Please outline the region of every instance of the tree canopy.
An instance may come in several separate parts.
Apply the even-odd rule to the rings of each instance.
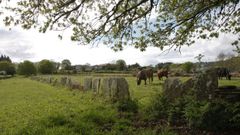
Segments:
[[[45,32],[49,30],[61,30],[72,29],[72,34],[71,39],[74,41],[78,41],[82,44],[97,43],[101,42],[108,45],[115,50],[122,50],[125,45],[131,45],[143,51],[150,46],[158,47],[162,49],[166,46],[181,48],[182,45],[190,45],[194,43],[195,39],[201,38],[206,39],[210,39],[219,36],[219,33],[223,32],[237,34],[239,35],[240,27],[240,4],[239,0],[133,0],[97,0],[99,1],[91,0],[19,0],[16,7],[9,5],[6,9],[15,13],[14,16],[8,16],[4,19],[5,25],[21,25],[24,29],[38,28],[40,32]],[[239,38],[233,41],[233,45],[239,48]],[[62,34],[58,36],[62,39]]]
[[[119,71],[126,70],[127,68],[126,62],[124,60],[120,59],[116,61],[116,66]]]
[[[7,61],[11,63],[12,62],[9,56],[3,55],[0,56],[0,61]]]
[[[190,62],[186,62],[182,64],[182,68],[186,73],[190,73],[193,69],[194,67],[194,63]]]
[[[14,64],[8,61],[0,61],[0,71],[5,71],[7,75],[14,75],[16,73],[15,66]]]
[[[50,74],[54,73],[56,69],[54,64],[55,63],[49,60],[43,59],[45,60],[41,60],[38,64],[38,71],[42,74]]]
[[[72,66],[71,68],[71,64],[70,60],[66,59],[64,59],[63,61],[62,59],[61,66],[63,70],[71,70]]]

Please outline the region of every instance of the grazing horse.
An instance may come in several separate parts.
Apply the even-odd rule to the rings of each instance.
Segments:
[[[162,78],[162,77],[166,76],[164,77],[168,78],[168,70],[159,70],[157,71],[157,75],[160,81]]]
[[[222,79],[222,77],[226,77],[227,80],[231,80],[231,77],[230,72],[228,68],[217,68],[217,75],[219,79]]]
[[[141,80],[144,80],[146,86],[146,81],[148,78],[149,82],[149,83],[153,81],[153,70],[152,69],[148,69],[146,70],[140,70],[137,74],[137,85],[140,85],[141,84]]]

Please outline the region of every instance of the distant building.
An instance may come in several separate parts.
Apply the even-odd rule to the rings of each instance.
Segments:
[[[91,72],[93,69],[93,67],[89,65],[75,65],[71,67],[73,67],[73,69],[74,69],[78,72]]]

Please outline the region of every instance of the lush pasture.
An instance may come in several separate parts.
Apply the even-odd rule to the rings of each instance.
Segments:
[[[29,131],[29,134],[40,134],[44,133],[49,134],[53,133],[56,134],[65,134],[70,131],[64,126],[60,126],[66,124],[69,119],[74,117],[74,116],[83,112],[88,114],[88,110],[94,110],[98,111],[102,110],[99,115],[106,110],[111,118],[112,109],[109,112],[108,108],[111,109],[111,107],[100,100],[94,99],[91,93],[87,93],[71,92],[63,88],[52,87],[46,84],[35,82],[25,78],[13,78],[15,79],[3,80],[0,81],[0,134],[27,134]]]
[[[137,128],[134,124],[134,117],[130,115],[127,117],[119,117],[116,107],[117,106],[103,100],[104,98],[96,96],[91,92],[87,92],[71,91],[61,87],[53,87],[49,85],[34,81],[27,78],[17,77],[5,80],[0,80],[0,134],[50,134],[58,134],[56,135],[65,134],[158,134],[150,128]],[[150,102],[153,96],[162,91],[162,87],[163,81],[160,81],[155,78],[154,82],[148,85],[137,86],[136,81],[134,77],[126,77],[129,83],[131,95],[134,100],[137,100],[140,107],[140,115],[144,109]],[[220,85],[232,84],[240,86],[240,80],[235,77],[232,81],[222,80],[220,81]],[[77,81],[82,82],[84,77],[82,76],[71,76]],[[188,78],[182,78],[182,80],[186,80]],[[169,134],[169,131],[165,132]]]

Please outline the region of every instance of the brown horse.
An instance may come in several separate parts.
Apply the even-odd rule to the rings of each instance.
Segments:
[[[153,81],[153,70],[152,69],[149,69],[145,70],[140,70],[137,74],[137,85],[140,85],[142,80],[144,80],[146,86],[146,81],[148,78],[149,82],[149,83]]]
[[[168,70],[159,70],[157,71],[157,75],[160,81],[161,79],[162,81],[162,77],[166,76],[164,77],[168,78]]]

